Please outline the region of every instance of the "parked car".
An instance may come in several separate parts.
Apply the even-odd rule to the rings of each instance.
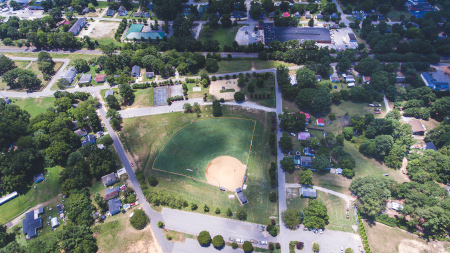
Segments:
[[[383,174],[383,176],[389,176],[389,174],[385,173],[387,174]]]
[[[229,240],[229,242],[235,242],[235,239],[230,237]]]
[[[372,104],[368,104],[369,107],[374,107],[376,105]]]
[[[259,244],[262,245],[266,245],[269,243],[266,241],[260,241]]]
[[[134,167],[134,164],[132,163],[130,163],[131,167]]]
[[[252,239],[249,241],[253,244],[258,244],[258,241],[253,239]]]
[[[323,234],[323,230],[321,229],[319,229],[319,233],[322,234]]]
[[[296,135],[294,133],[290,133],[290,135],[295,137]]]
[[[241,239],[236,239],[235,242],[238,243],[242,243],[245,242]]]

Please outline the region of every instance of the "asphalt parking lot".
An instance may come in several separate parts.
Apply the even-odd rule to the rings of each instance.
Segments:
[[[169,90],[168,86],[161,86],[163,87],[158,87],[154,88],[153,97],[154,95],[153,102],[153,106],[156,106],[167,105],[167,99],[169,95],[168,88]]]
[[[340,51],[342,50],[349,49],[356,49],[358,46],[357,42],[349,42],[348,33],[353,33],[352,29],[348,28],[342,28],[344,29],[330,30],[332,41],[331,49],[332,48],[333,48]]]

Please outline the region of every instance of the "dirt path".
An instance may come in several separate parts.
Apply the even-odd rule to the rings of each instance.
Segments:
[[[252,71],[256,70],[254,61],[252,61],[252,65],[250,71]]]
[[[26,212],[24,212],[24,213],[17,217],[13,220],[7,224],[6,225],[7,228],[9,228],[19,224],[22,220]],[[39,204],[34,207],[33,207],[27,210],[34,210],[39,208],[42,207],[46,206],[60,196],[62,196],[62,194],[60,194],[55,197],[45,202]]]

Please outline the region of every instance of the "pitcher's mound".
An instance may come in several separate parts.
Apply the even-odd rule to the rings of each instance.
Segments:
[[[227,156],[221,156],[212,160],[207,167],[205,174],[208,184],[214,185],[218,187],[222,187],[229,191],[235,192],[237,187],[242,187],[246,169],[246,166],[237,159],[233,157]]]

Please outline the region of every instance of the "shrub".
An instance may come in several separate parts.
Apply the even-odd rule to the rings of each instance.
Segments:
[[[225,243],[223,237],[221,235],[217,235],[213,238],[212,243],[212,244],[215,248],[219,249],[223,247]]]
[[[274,246],[271,242],[269,245],[269,250],[274,250],[275,247]]]
[[[269,200],[272,202],[276,202],[277,200],[277,193],[275,192],[270,192],[269,196]]]
[[[276,249],[280,249],[281,247],[280,243],[276,243]]]
[[[191,210],[193,211],[197,210],[198,207],[197,204],[192,202],[190,205],[191,206]]]
[[[238,248],[238,244],[235,242],[233,242],[229,245],[234,249]]]
[[[236,217],[240,220],[246,220],[247,218],[247,214],[245,210],[245,208],[244,210],[241,206],[241,209],[240,207],[236,213]]]
[[[157,225],[159,228],[163,228],[164,227],[164,223],[162,221],[158,221]]]
[[[149,219],[148,217],[143,210],[136,210],[135,212],[134,210],[134,215],[130,218],[130,222],[133,227],[138,230],[140,230],[144,228],[149,223]]]
[[[101,137],[97,140],[98,145],[99,144],[101,144],[109,146],[109,145],[113,144],[113,141],[110,135],[105,135]]]
[[[224,98],[221,98],[220,101],[222,103],[226,102],[225,101]]]
[[[220,214],[221,210],[220,212],[220,208],[217,207],[215,210],[216,215],[217,214]]]
[[[210,209],[205,203],[204,208],[204,212],[209,212]]]
[[[197,239],[200,245],[203,246],[208,246],[211,241],[211,237],[208,231],[201,231]]]
[[[253,246],[251,242],[249,241],[245,241],[243,244],[243,248],[244,252],[252,252],[253,250]]]
[[[217,77],[216,76],[212,76],[211,79],[212,81],[216,81],[217,79]]]
[[[150,186],[154,187],[157,186],[159,182],[158,181],[156,177],[154,176],[150,176],[148,179],[148,181],[150,185]]]
[[[234,100],[235,98],[236,102],[241,102],[245,100],[245,96],[244,94],[240,92],[236,92],[234,95]]]

